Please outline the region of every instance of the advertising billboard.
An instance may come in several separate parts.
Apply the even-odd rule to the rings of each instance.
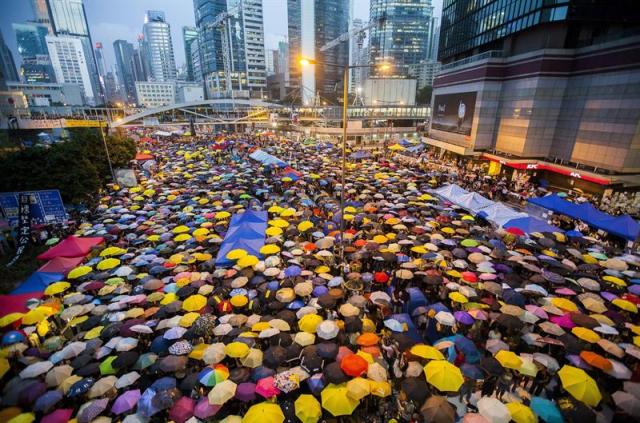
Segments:
[[[455,133],[469,136],[471,133],[476,100],[476,92],[466,92],[462,93],[436,95],[434,101],[432,124],[432,129]]]
[[[42,191],[12,192],[0,193],[0,209],[2,213],[2,217],[9,221],[11,226],[17,226],[19,222],[20,198],[21,194],[29,197],[31,205],[30,215],[32,224],[45,224],[53,222],[63,222],[67,219],[67,215],[60,194],[59,190],[44,190]]]

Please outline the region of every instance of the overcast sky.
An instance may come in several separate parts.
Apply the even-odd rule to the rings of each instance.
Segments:
[[[124,39],[135,44],[137,35],[141,33],[145,11],[152,9],[164,11],[168,22],[170,23],[177,65],[181,66],[184,62],[184,53],[182,35],[182,26],[194,26],[193,0],[84,0],[93,43],[102,41],[108,67],[114,65],[113,42],[117,39]],[[12,22],[24,22],[33,18],[30,0],[0,0],[0,27],[5,41],[12,51],[17,65],[20,60],[17,50],[15,35],[11,27]],[[265,35],[265,45],[267,49],[276,48],[278,41],[285,39],[287,30],[286,21],[286,0],[263,0]],[[354,17],[369,20],[369,0],[354,0]],[[442,0],[433,0],[433,4],[436,8],[436,16],[440,16]]]

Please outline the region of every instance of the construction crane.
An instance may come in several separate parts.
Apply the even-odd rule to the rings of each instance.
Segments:
[[[237,5],[217,15],[212,22],[206,24],[205,28],[210,29],[215,28],[219,30],[221,35],[222,52],[223,60],[223,68],[225,76],[225,85],[231,96],[233,96],[232,83],[231,76],[232,60],[229,43],[229,33],[228,24],[229,20],[243,10],[243,2],[240,0]]]
[[[384,15],[377,20],[371,21],[362,27],[356,28],[342,34],[338,37],[322,46],[320,49],[321,53],[335,47],[342,42],[349,40],[355,37],[357,41],[359,46],[361,47],[363,42],[366,37],[365,32],[377,25],[379,29],[383,26],[386,20],[386,16]]]

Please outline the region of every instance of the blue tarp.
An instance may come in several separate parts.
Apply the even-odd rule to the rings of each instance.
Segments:
[[[350,157],[354,159],[362,159],[371,157],[371,153],[368,151],[364,150],[360,150],[351,154]]]
[[[38,272],[34,272],[30,277],[23,282],[15,289],[10,294],[23,294],[33,292],[43,292],[46,288],[46,287],[52,283],[63,280],[64,276],[62,273]]]
[[[576,204],[563,199],[554,193],[548,196],[529,199],[529,202],[536,205],[573,218],[578,219],[595,228],[603,230],[613,235],[621,237],[625,239],[634,241],[640,236],[640,224],[628,215],[617,216],[613,216],[598,210],[590,203]]]
[[[284,167],[288,166],[288,164],[274,156],[265,152],[265,151],[259,149],[250,154],[250,158],[260,162],[265,165],[274,165],[280,167]]]
[[[506,206],[501,203],[496,202],[489,206],[481,209],[477,214],[478,216],[483,218],[499,226],[503,226],[507,222],[513,219],[529,217],[527,213],[518,212]]]
[[[549,224],[543,220],[531,216],[527,217],[513,219],[506,222],[503,226],[506,228],[515,227],[520,229],[526,233],[539,232],[561,232],[563,231],[555,226]]]
[[[474,192],[469,192],[471,193],[464,194],[460,196],[456,199],[455,203],[464,208],[473,211],[475,214],[481,210],[494,204],[494,202]]]
[[[412,153],[418,153],[424,150],[425,148],[425,144],[421,144],[423,143],[413,146],[407,148],[407,152],[408,151]]]
[[[266,211],[258,211],[248,210],[243,213],[233,215],[229,225],[229,229],[221,245],[216,261],[216,266],[228,266],[232,265],[236,262],[225,257],[231,250],[238,249],[242,249],[247,250],[248,254],[260,257],[259,251],[265,242],[265,234],[268,216]]]
[[[457,199],[461,196],[470,193],[459,186],[455,184],[448,184],[434,190],[434,193],[447,200],[457,205]]]

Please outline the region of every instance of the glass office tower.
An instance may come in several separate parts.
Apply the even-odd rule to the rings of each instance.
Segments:
[[[154,81],[158,82],[171,81],[176,79],[176,68],[170,26],[166,21],[164,12],[158,11],[150,10],[146,12],[143,32],[147,58],[149,64],[150,72],[149,77]]]

